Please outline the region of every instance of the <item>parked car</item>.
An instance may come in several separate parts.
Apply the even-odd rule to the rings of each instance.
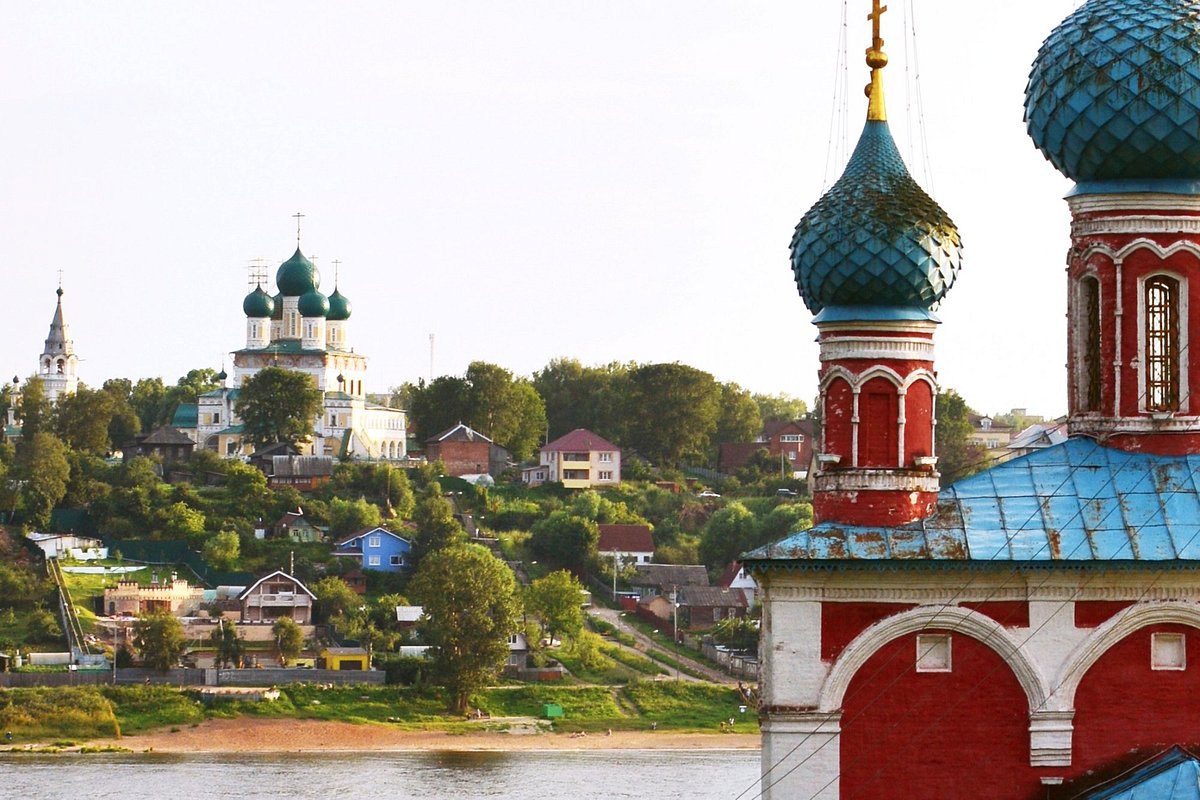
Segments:
[[[792,497],[790,498],[798,497],[798,493],[793,490],[785,488],[781,488],[776,491],[776,495],[780,497]]]
[[[701,492],[696,496],[703,498],[719,498],[722,496],[720,494],[710,490],[706,490]]]

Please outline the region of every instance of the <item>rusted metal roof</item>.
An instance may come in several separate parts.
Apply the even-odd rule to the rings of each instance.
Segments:
[[[895,528],[844,526],[825,522],[744,555],[748,567],[759,568],[816,561],[899,561],[1028,562],[1195,561],[1200,567],[1200,456],[1167,456],[1127,452],[1105,447],[1082,437],[1020,457],[958,482],[940,492],[937,514],[920,522]]]

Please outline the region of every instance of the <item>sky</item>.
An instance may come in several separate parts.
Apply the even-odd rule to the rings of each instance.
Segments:
[[[589,364],[682,362],[759,393],[815,397],[818,360],[811,317],[796,291],[787,249],[794,226],[836,177],[865,120],[869,0],[848,0],[848,72],[840,66],[843,4],[837,0],[646,0],[479,2],[35,3],[0,0],[0,266],[6,303],[0,322],[0,370],[23,378],[34,371],[52,315],[60,271],[83,382],[97,386],[109,377],[176,379],[192,367],[217,367],[246,341],[242,306],[251,261],[265,258],[271,274],[296,248],[295,212],[302,212],[301,247],[316,260],[327,294],[340,260],[339,289],[352,301],[351,343],[370,362],[369,392],[435,375],[461,375],[472,360],[489,361],[527,377],[559,356]],[[964,242],[964,268],[938,313],[938,380],[985,414],[1021,407],[1048,417],[1066,413],[1065,267],[1070,183],[1041,158],[1024,132],[1022,105],[1026,74],[1042,40],[1077,4],[1071,0],[1011,0],[1003,5],[955,0],[891,0],[882,28],[891,63],[885,72],[892,131],[915,176],[956,221]]]

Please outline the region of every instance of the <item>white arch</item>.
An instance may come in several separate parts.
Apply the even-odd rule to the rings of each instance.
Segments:
[[[830,368],[822,377],[820,388],[823,393],[838,377],[844,380],[852,390],[855,385],[855,375],[843,366],[838,365]]]
[[[1138,250],[1145,249],[1150,251],[1160,258],[1164,260],[1180,252],[1187,252],[1200,260],[1200,247],[1188,240],[1179,240],[1164,248],[1156,242],[1144,237],[1135,240],[1125,246],[1116,254],[1115,258],[1123,261],[1130,255]]]
[[[924,369],[918,369],[908,375],[903,384],[902,388],[906,390],[919,381],[923,381],[929,385],[935,395],[937,392],[937,385],[936,378],[931,371]]]
[[[1159,624],[1178,624],[1200,629],[1200,604],[1177,601],[1163,601],[1150,603],[1138,603],[1123,610],[1099,626],[1073,650],[1062,666],[1047,705],[1048,710],[1068,711],[1074,708],[1075,694],[1083,678],[1093,665],[1112,647],[1141,628]]]
[[[1046,683],[1038,667],[1028,659],[1017,640],[999,623],[975,611],[957,606],[932,605],[919,607],[887,618],[869,627],[851,642],[838,658],[821,688],[817,710],[828,713],[838,711],[841,707],[850,682],[871,656],[886,644],[903,636],[928,630],[946,630],[968,636],[989,647],[1001,657],[1010,668],[1025,692],[1031,713],[1042,708],[1047,696]]]
[[[856,389],[859,389],[872,379],[879,378],[883,378],[892,384],[897,390],[905,386],[905,380],[893,369],[885,365],[874,365],[869,368],[858,375]]]

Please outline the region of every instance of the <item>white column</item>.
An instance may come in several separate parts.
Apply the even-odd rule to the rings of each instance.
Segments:
[[[759,789],[761,800],[837,800],[839,795],[840,745],[840,712],[770,713],[762,726],[762,777]]]

